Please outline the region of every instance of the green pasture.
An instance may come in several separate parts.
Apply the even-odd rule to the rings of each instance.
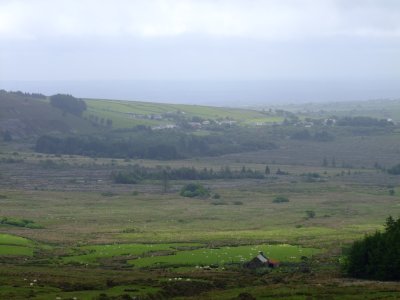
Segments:
[[[214,231],[208,231],[152,232],[130,233],[123,233],[118,236],[125,241],[135,241],[140,242],[149,241],[153,236],[153,241],[162,242],[182,242],[189,241],[216,244],[242,244],[247,242],[264,241],[270,241],[276,243],[296,243],[307,246],[326,246],[330,244],[345,243],[350,240],[360,238],[367,232],[371,232],[381,227],[372,224],[361,226],[350,226],[338,229],[325,227],[283,227],[278,229],[264,230],[260,230]]]
[[[189,265],[194,266],[215,264],[216,265],[222,265],[232,263],[244,263],[251,260],[253,258],[262,250],[266,256],[284,262],[299,262],[302,256],[311,256],[319,252],[319,249],[307,248],[302,248],[297,246],[287,245],[254,245],[250,246],[225,247],[206,249],[205,248],[185,251],[179,251],[172,255],[158,256],[154,256],[139,258],[132,260],[128,262],[136,267],[147,267],[156,266],[158,267],[174,265]]]
[[[25,238],[13,235],[0,233],[0,256],[32,256],[33,254],[33,242]]]
[[[0,234],[0,245],[7,245],[26,246],[30,246],[33,244],[32,241],[22,237],[9,234],[1,233]]]
[[[32,256],[33,254],[33,248],[20,246],[8,245],[0,245],[0,257],[1,255],[6,256],[10,255],[13,256]]]
[[[179,243],[175,244],[113,244],[101,245],[85,246],[75,249],[80,252],[86,252],[87,254],[69,256],[67,257],[63,257],[62,260],[65,263],[72,263],[89,264],[96,263],[99,259],[116,257],[119,256],[127,256],[150,255],[150,253],[160,251],[176,251],[179,249],[191,247],[197,247],[201,246],[200,244]]]

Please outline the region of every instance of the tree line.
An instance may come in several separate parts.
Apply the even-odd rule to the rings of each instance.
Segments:
[[[214,170],[213,168],[208,168],[198,169],[191,167],[172,168],[168,167],[162,168],[151,168],[138,165],[133,165],[129,170],[110,173],[114,183],[127,184],[134,184],[144,180],[200,180],[223,179],[242,179],[246,178],[257,179],[261,179],[265,178],[265,173],[243,166],[240,170],[233,170],[228,166],[222,167],[218,170]]]
[[[2,89],[1,91],[0,89],[0,95],[13,95],[21,97],[29,97],[31,98],[44,100],[48,97],[40,93],[30,93],[18,91],[7,91]]]
[[[161,132],[144,130],[138,131],[130,132],[128,137],[113,133],[87,136],[79,135],[65,136],[63,137],[59,136],[45,135],[38,138],[35,147],[35,151],[43,153],[56,154],[63,154],[82,155],[96,157],[129,158],[144,158],[165,160],[205,156],[213,156],[231,153],[235,153],[265,149],[273,149],[277,146],[266,138],[250,132],[248,134],[238,131],[236,135],[234,132],[224,132],[224,134],[212,134],[205,136],[199,136],[182,132]]]

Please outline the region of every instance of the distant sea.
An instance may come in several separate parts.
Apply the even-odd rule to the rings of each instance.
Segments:
[[[48,95],[59,93],[71,94],[77,97],[86,98],[129,100],[169,103],[227,106],[255,106],[313,102],[354,101],[377,99],[400,99],[400,81],[317,81],[198,81],[127,80],[123,81],[109,80],[105,81],[0,81],[0,89],[28,92],[42,93]]]

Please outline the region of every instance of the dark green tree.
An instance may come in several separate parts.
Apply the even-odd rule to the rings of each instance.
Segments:
[[[380,280],[400,280],[400,218],[396,220],[390,216],[387,218],[384,232],[376,232],[375,234],[366,236],[361,240],[355,241],[348,251],[345,266],[346,271],[350,276],[360,278]]]
[[[269,166],[267,165],[265,169],[265,175],[269,175],[271,172]]]
[[[58,94],[50,97],[50,104],[55,107],[60,109],[65,113],[70,113],[75,115],[80,116],[82,115],[83,111],[85,111],[87,107],[85,102],[81,99],[76,98],[70,95],[62,94]]]
[[[12,139],[13,139],[11,134],[8,130],[4,132],[3,135],[3,141],[8,142],[12,141]]]
[[[166,193],[168,191],[169,185],[169,181],[168,172],[165,170],[163,170],[162,173],[162,187],[163,193]]]
[[[196,197],[207,198],[211,195],[210,194],[209,190],[204,187],[203,185],[194,183],[192,183],[185,185],[181,190],[180,195],[184,197]]]

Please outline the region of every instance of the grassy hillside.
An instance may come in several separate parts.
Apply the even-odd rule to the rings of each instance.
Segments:
[[[97,99],[85,99],[88,109],[85,116],[93,115],[104,118],[113,120],[113,126],[117,128],[126,127],[131,127],[139,124],[150,125],[157,125],[171,123],[167,120],[166,115],[179,114],[190,120],[194,117],[198,117],[207,120],[222,120],[227,119],[236,121],[241,124],[266,123],[279,122],[283,120],[281,117],[255,110],[234,108],[202,106],[196,105],[154,103],[133,101],[102,100]]]
[[[64,133],[68,132],[85,133],[93,131],[95,129],[91,123],[84,119],[67,113],[64,113],[60,110],[51,106],[46,99],[40,99],[26,95],[1,91],[0,94],[0,132],[9,131],[13,137],[23,137],[39,135],[44,133],[53,132],[60,132]]]

